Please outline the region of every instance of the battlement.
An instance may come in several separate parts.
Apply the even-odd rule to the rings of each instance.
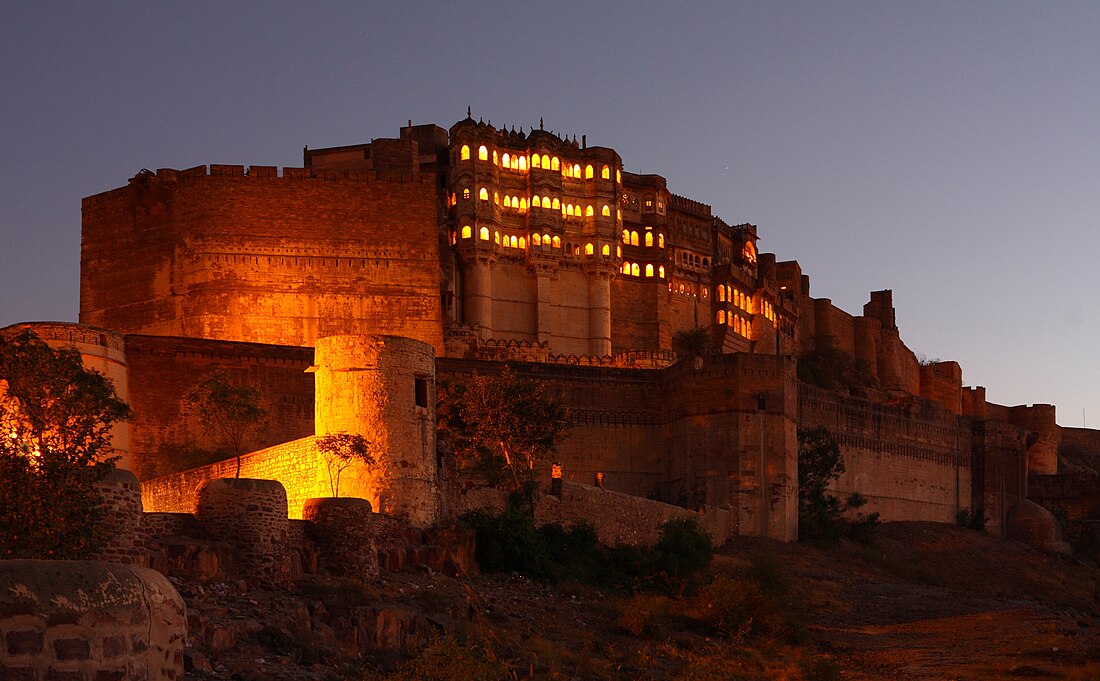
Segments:
[[[712,214],[712,207],[708,204],[700,202],[675,194],[670,194],[669,199],[670,207],[682,211],[709,218]]]

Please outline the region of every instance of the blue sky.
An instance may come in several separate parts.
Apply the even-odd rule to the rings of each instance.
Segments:
[[[673,191],[711,205],[728,222],[758,224],[762,249],[799,262],[811,278],[811,293],[858,314],[872,289],[893,288],[901,337],[919,355],[960,361],[965,384],[987,386],[989,400],[1004,404],[1055,403],[1062,425],[1100,427],[1099,275],[1100,236],[1100,4],[1015,2],[665,3],[286,3],[41,3],[2,3],[0,14],[0,325],[26,320],[77,319],[81,197],[121,186],[140,169],[218,163],[299,166],[302,148],[357,143],[394,135],[407,120],[450,126],[472,105],[474,116],[529,130],[543,116],[546,127],[617,149],[629,171],[662,173]]]

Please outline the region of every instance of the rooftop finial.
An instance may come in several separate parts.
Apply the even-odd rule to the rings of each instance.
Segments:
[[[540,116],[540,121],[539,128],[540,130],[544,130],[544,126],[543,117]]]
[[[472,111],[471,106],[468,105],[467,112],[467,118],[472,118]]]

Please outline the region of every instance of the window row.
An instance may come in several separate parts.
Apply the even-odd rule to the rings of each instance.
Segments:
[[[654,264],[645,264],[644,268],[638,263],[634,263],[624,262],[620,270],[623,274],[635,276],[642,276],[643,271],[645,277],[652,277],[656,275],[659,278],[665,278],[665,268],[662,264],[655,269]]]
[[[720,303],[727,301],[751,314],[754,310],[753,300],[751,294],[747,295],[736,288],[732,288],[727,285],[719,285],[716,289],[717,299]]]
[[[686,295],[697,296],[697,290],[695,285],[681,282],[677,284],[670,280],[669,287],[669,292],[678,293]],[[704,287],[703,292],[705,297],[706,290]]]
[[[636,246],[640,245],[639,232],[635,230],[623,230],[622,235],[622,240],[624,244],[629,245]],[[652,247],[654,244],[654,233],[651,231],[646,231],[643,238],[645,247]],[[664,240],[663,233],[657,233],[656,238],[658,248],[664,248],[665,244]]]
[[[696,267],[709,268],[710,264],[710,258],[697,255],[697,254],[685,251],[677,251],[675,255],[677,262],[688,267]]]
[[[523,154],[511,154],[506,152],[499,156],[497,150],[492,150],[491,155],[493,163],[502,167],[525,172],[529,167],[561,172],[563,177],[590,179],[594,178],[596,171],[595,167],[590,164],[583,167],[579,164],[562,164],[558,157],[545,154],[532,154],[529,162],[527,156]],[[487,146],[481,145],[478,150],[478,160],[485,161],[490,160],[490,152]],[[599,168],[600,178],[608,181],[611,177],[611,167],[605,164]],[[460,160],[468,160],[472,157],[469,145],[463,145],[460,149]],[[616,181],[621,183],[621,172],[616,168]]]
[[[729,326],[736,333],[747,338],[751,336],[751,323],[747,320],[739,316],[732,313],[727,314],[725,310],[718,310],[716,318],[717,324]]]

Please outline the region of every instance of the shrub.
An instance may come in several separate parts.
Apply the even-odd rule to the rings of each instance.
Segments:
[[[620,613],[618,620],[619,626],[633,636],[654,639],[664,638],[670,630],[670,624],[669,620],[672,604],[668,596],[648,594],[637,594],[621,602]]]
[[[667,521],[661,525],[662,535],[654,549],[659,569],[666,575],[670,589],[678,587],[681,591],[687,580],[695,573],[709,565],[714,555],[714,546],[710,536],[699,524],[695,518],[678,518]]]
[[[777,608],[755,581],[733,578],[720,574],[709,584],[701,588],[695,598],[695,610],[697,619],[720,636],[737,639],[756,634],[772,635],[782,631],[782,618]]]
[[[472,641],[460,643],[451,635],[446,635],[433,640],[414,658],[406,663],[394,673],[383,677],[377,676],[373,678],[384,678],[390,681],[451,681],[457,679],[472,681],[501,681],[514,678],[508,664],[499,658],[489,645]]]

